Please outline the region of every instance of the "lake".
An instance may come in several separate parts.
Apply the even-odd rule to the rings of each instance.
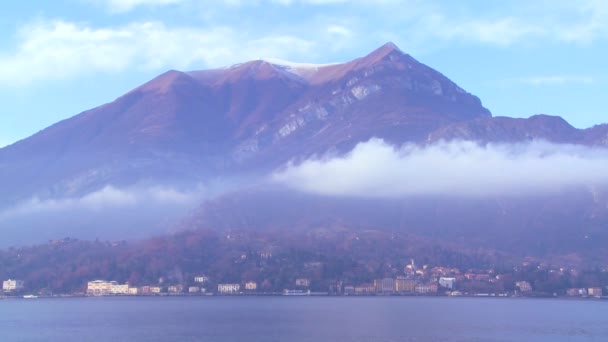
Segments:
[[[73,298],[0,301],[0,341],[199,341],[228,342],[286,341],[295,342],[330,341],[377,342],[416,341],[608,341],[608,301],[543,299],[419,297],[149,297],[127,297],[123,298]]]

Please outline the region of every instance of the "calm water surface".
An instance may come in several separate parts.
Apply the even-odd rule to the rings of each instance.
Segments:
[[[314,298],[248,297],[172,298],[91,298],[12,300],[0,301],[0,341],[200,341],[229,342],[286,341],[294,342],[333,341],[375,342],[412,341],[608,341],[608,301],[536,300],[526,299],[385,297],[346,298],[322,297]]]

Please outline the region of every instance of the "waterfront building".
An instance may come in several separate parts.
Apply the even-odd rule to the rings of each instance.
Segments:
[[[566,290],[566,294],[567,296],[580,297],[578,296],[586,297],[587,295],[587,289],[583,288],[570,288]]]
[[[194,280],[196,284],[197,283],[203,284],[208,282],[209,281],[209,277],[205,275],[198,275],[200,276],[195,276]]]
[[[356,295],[367,295],[375,293],[375,286],[371,284],[364,284],[356,286],[355,286],[354,290]]]
[[[524,293],[533,291],[532,290],[532,287],[530,283],[527,281],[517,281],[516,283],[516,287],[519,288],[520,292]]]
[[[398,277],[395,281],[395,288],[397,292],[404,293],[413,293],[415,290],[415,286],[416,288],[417,281],[413,279],[408,279],[404,277]]]
[[[437,293],[438,289],[438,285],[436,284],[417,284],[415,288],[415,293],[420,294],[433,294]]]
[[[246,283],[245,284],[245,289],[249,291],[253,291],[257,290],[257,283],[254,281],[250,281]]]
[[[110,287],[110,294],[117,295],[125,295],[129,293],[129,285],[127,284],[119,284],[116,282],[110,282],[112,283]]]
[[[594,297],[602,297],[603,292],[601,287],[593,287],[588,289],[588,295]]]
[[[218,293],[223,294],[235,294],[239,292],[240,290],[240,284],[218,284]]]
[[[344,295],[354,295],[355,293],[355,287],[353,286],[347,285],[345,286],[344,287]]]
[[[9,279],[4,281],[3,280],[2,289],[5,292],[15,292],[20,290],[24,288],[24,281],[20,280]]]
[[[381,279],[378,279],[374,280],[374,284],[375,290],[378,293],[390,293],[395,292],[395,280],[392,278],[385,278]]]
[[[191,293],[199,293],[200,291],[200,287],[196,286],[191,286],[188,288],[188,292]]]
[[[99,296],[103,296],[111,294],[112,286],[117,284],[118,283],[114,281],[96,280],[95,281],[91,281],[87,283],[87,295]]]
[[[154,286],[150,287],[150,293],[155,294],[160,294],[162,292],[162,288],[158,286]]]
[[[181,285],[173,285],[168,287],[168,292],[171,293],[182,293],[183,291],[183,286]]]
[[[128,294],[131,295],[138,295],[139,293],[139,288],[135,287],[129,287],[128,290]]]
[[[310,279],[306,278],[299,278],[295,280],[295,285],[299,287],[309,287],[310,285]]]

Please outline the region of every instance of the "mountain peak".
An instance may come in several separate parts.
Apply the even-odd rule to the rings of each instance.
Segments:
[[[370,53],[364,57],[357,60],[360,66],[369,66],[381,63],[387,62],[391,63],[396,62],[411,62],[415,60],[401,50],[392,42],[388,42]]]
[[[196,83],[192,77],[185,73],[180,71],[174,70],[169,70],[150,81],[135,89],[136,90],[150,91],[162,93],[166,93],[171,89],[177,87],[184,86],[188,86],[191,84]]]
[[[386,43],[375,50],[368,54],[368,57],[374,56],[380,58],[382,58],[392,54],[406,55],[397,45],[392,42],[388,42]]]
[[[387,42],[379,48],[376,50],[382,50],[391,52],[393,51],[397,51],[403,53],[402,51],[395,43],[391,42]]]

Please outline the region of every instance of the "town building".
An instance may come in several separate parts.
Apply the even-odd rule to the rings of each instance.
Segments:
[[[432,294],[437,293],[438,289],[438,285],[434,283],[432,284],[417,284],[415,288],[415,293],[420,294]]]
[[[404,293],[411,293],[415,292],[415,288],[417,283],[417,281],[413,279],[408,279],[404,277],[398,277],[395,281],[395,288],[397,292]]]
[[[194,280],[196,284],[197,283],[203,284],[209,282],[209,277],[205,275],[198,275],[200,276],[195,276]]]
[[[257,283],[254,281],[250,281],[246,283],[245,284],[245,289],[249,291],[253,291],[257,290]]]
[[[378,279],[374,280],[374,284],[375,290],[378,293],[390,293],[395,292],[395,280],[392,278],[385,278],[381,279]]]
[[[309,287],[310,285],[310,279],[306,278],[299,278],[295,280],[295,285],[299,287]]]
[[[519,288],[520,292],[525,293],[530,292],[532,291],[532,287],[530,283],[527,281],[517,281],[515,285],[516,285],[517,288]]]
[[[265,259],[265,260],[273,258],[272,257],[272,253],[267,251],[263,251],[265,252],[261,252],[260,255],[261,259]]]
[[[441,287],[448,289],[454,289],[454,284],[455,286],[456,279],[452,277],[440,277],[438,282]]]
[[[98,280],[94,280],[96,281],[91,281],[87,283],[87,295],[98,296],[103,296],[111,294],[112,285],[114,285],[118,283],[112,281]]]
[[[355,294],[358,295],[365,295],[374,294],[375,292],[375,286],[371,284],[361,284],[363,285],[355,286],[354,288]]]
[[[178,293],[182,293],[183,291],[183,286],[181,285],[172,285],[168,287],[168,292],[174,294]]]
[[[129,287],[128,290],[128,294],[131,295],[137,295],[141,292],[139,292],[139,288],[135,287]]]
[[[588,288],[588,295],[594,297],[602,297],[603,293],[602,288],[600,287],[591,287],[593,288]]]
[[[578,296],[586,297],[587,295],[587,289],[583,288],[570,288],[566,290],[566,294],[567,296],[580,297]]]
[[[395,279],[393,278],[385,278],[383,279],[382,280],[382,291],[385,292],[395,292]]]
[[[188,289],[188,293],[199,293],[200,291],[200,287],[196,286],[190,286]]]
[[[4,281],[3,280],[2,289],[5,292],[15,292],[20,290],[24,288],[24,281],[20,280],[9,279]]]
[[[127,284],[119,284],[116,282],[112,282],[112,283],[110,287],[110,294],[115,295],[125,295],[129,293],[129,285]]]
[[[346,285],[345,287],[344,285],[344,290],[343,294],[347,296],[350,295],[354,295],[355,293],[355,287],[350,285]]]
[[[154,286],[150,287],[150,293],[155,294],[160,294],[162,292],[162,288],[158,286]]]
[[[218,293],[223,294],[237,294],[240,290],[240,284],[218,284]]]
[[[343,281],[339,280],[338,281],[332,282],[329,285],[328,289],[330,294],[339,295],[343,293],[343,289],[344,285]]]

